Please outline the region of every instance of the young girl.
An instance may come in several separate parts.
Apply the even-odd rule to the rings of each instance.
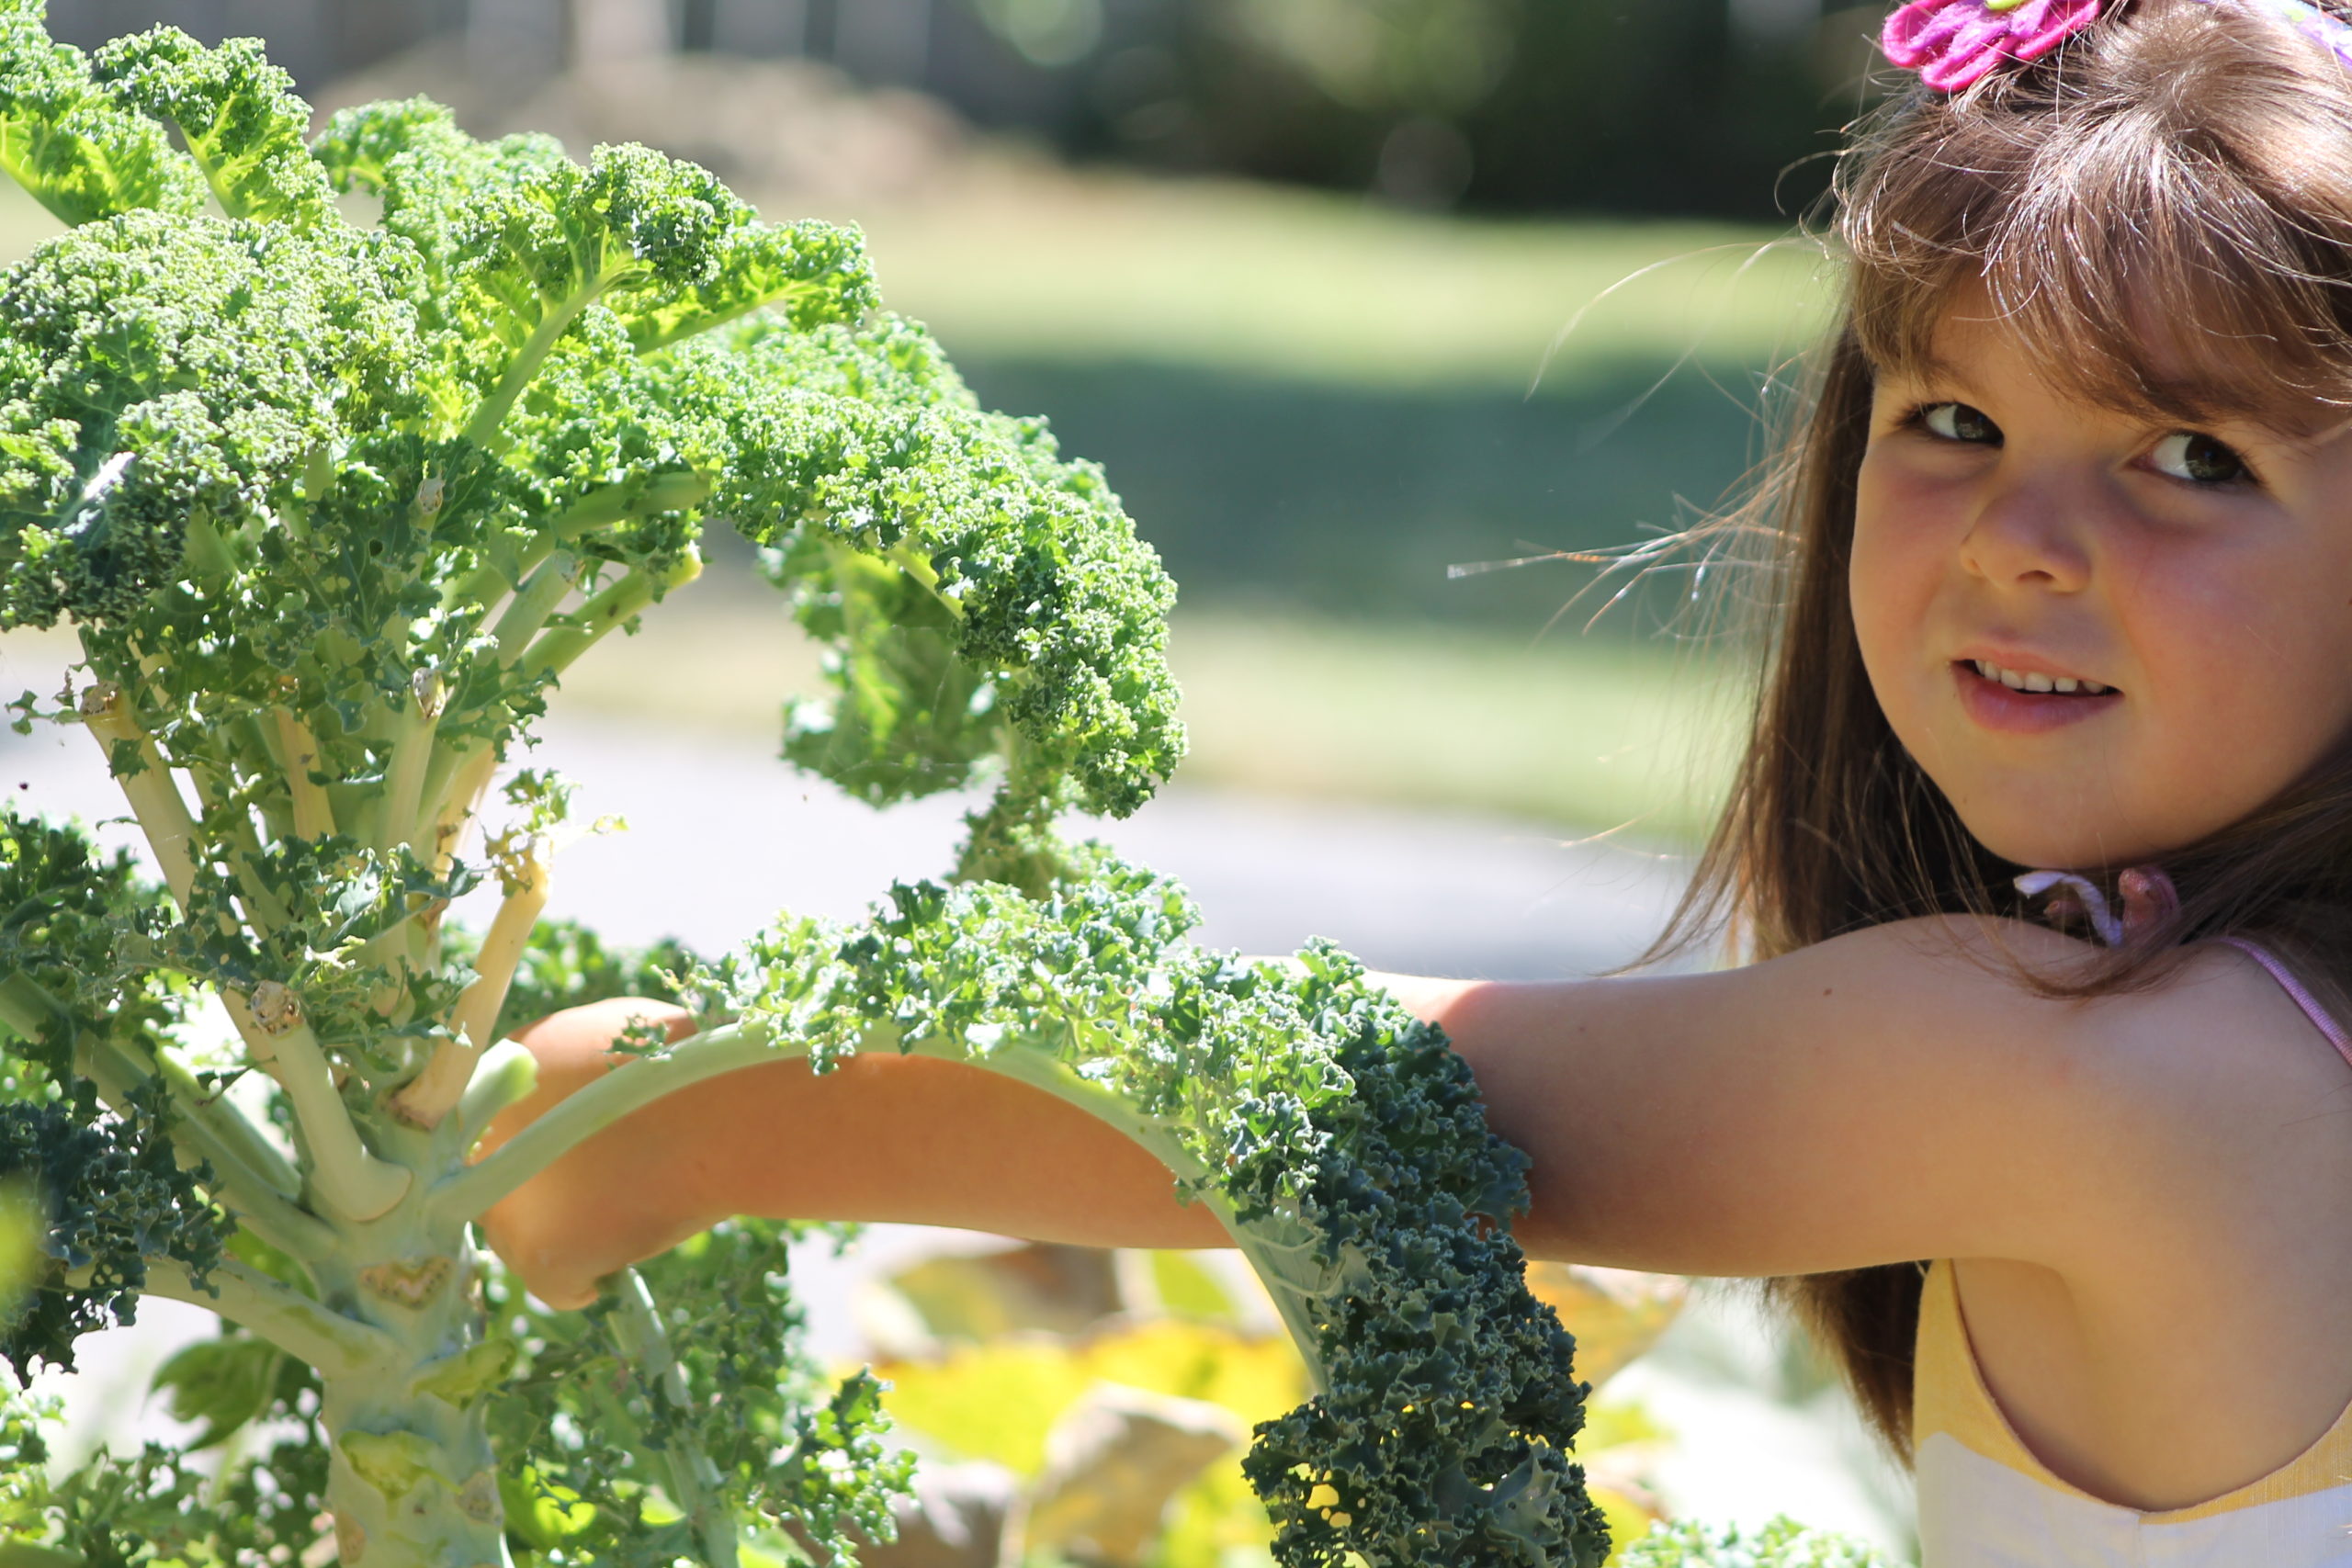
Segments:
[[[1849,294],[1803,431],[1771,491],[1785,589],[1751,750],[1673,937],[1687,944],[1728,916],[1751,963],[1711,974],[1540,985],[1393,978],[1408,1005],[1442,1025],[1476,1074],[1496,1131],[1532,1156],[1532,1208],[1517,1233],[1532,1256],[1698,1275],[1768,1276],[1839,1356],[1867,1415],[1916,1468],[1929,1564],[2352,1564],[2352,1048],[2335,1021],[2352,1010],[2352,25],[2287,0],[1919,0],[1886,26],[1889,56],[1922,73],[1845,156],[1838,195]],[[616,1125],[497,1209],[488,1235],[545,1300],[581,1304],[599,1276],[733,1213],[918,1221],[1097,1245],[1191,1247],[1223,1239],[1145,1156],[1061,1103],[957,1064],[862,1057],[827,1079],[779,1062],[684,1090]],[[501,1138],[608,1066],[603,1047],[645,1003],[603,1003],[533,1030],[542,1088],[494,1130]]]

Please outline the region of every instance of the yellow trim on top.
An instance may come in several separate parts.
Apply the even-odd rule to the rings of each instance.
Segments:
[[[1984,1380],[1961,1311],[1955,1272],[1949,1260],[1936,1260],[1924,1281],[1915,1357],[1914,1446],[1942,1431],[1970,1450],[2051,1489],[2106,1508],[2121,1508],[2061,1479],[2031,1453],[2003,1414]],[[2267,1475],[2196,1506],[2162,1511],[2125,1509],[2149,1524],[2188,1523],[2352,1484],[2352,1407],[2346,1407],[2329,1430],[2295,1459]]]

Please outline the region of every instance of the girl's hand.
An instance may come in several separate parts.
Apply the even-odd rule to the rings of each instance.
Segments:
[[[593,1303],[603,1277],[674,1246],[718,1217],[702,1215],[690,1182],[694,1168],[662,1146],[673,1134],[661,1101],[594,1134],[485,1213],[479,1223],[485,1240],[537,1298],[557,1308],[578,1309]],[[673,1041],[693,1032],[689,1016],[675,1005],[641,998],[616,998],[568,1010],[531,1024],[514,1036],[537,1060],[538,1080],[533,1093],[492,1120],[474,1156],[483,1158],[571,1093],[632,1060],[609,1046],[639,1019],[662,1024]]]

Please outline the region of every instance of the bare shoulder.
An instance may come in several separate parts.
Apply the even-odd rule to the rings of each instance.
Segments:
[[[2184,953],[2176,967],[2150,988],[2085,1004],[2084,1045],[2144,1122],[2156,1149],[2143,1174],[2149,1201],[2174,1204],[2182,1223],[2249,1236],[2266,1223],[2290,1221],[2305,1191],[2352,1192],[2352,1067],[2277,978],[2242,950],[2207,942]],[[2346,1216],[2331,1211],[2331,1225]]]
[[[2289,1222],[2298,1192],[2352,1182],[2352,1068],[2274,976],[2245,953],[2220,942],[2195,945],[2140,987],[2082,999],[2047,998],[2027,982],[2032,972],[2064,978],[2096,954],[2077,940],[2027,923],[1943,919],[1888,928],[1880,953],[1887,984],[1917,991],[1922,1030],[1966,1063],[1970,1082],[1984,1092],[2035,1096],[2040,1109],[2018,1108],[2019,1128],[2054,1145],[2046,1168],[2067,1181],[2081,1215],[2050,1232],[2057,1244],[2042,1260],[2075,1277],[2143,1270],[2164,1260],[2269,1244],[2265,1230]]]
[[[2085,998],[2052,997],[2031,984],[2036,976],[2064,983],[2084,972],[2098,951],[2074,938],[2023,921],[1931,919],[1897,922],[1806,952],[1804,967],[1842,968],[1882,1006],[1908,1014],[1919,1037],[2001,1080],[2044,1089],[2086,1136],[2120,1125],[2143,1127],[2161,1142],[2154,1156],[2178,1158],[2177,1131],[2186,1125],[2210,1130],[2233,1116],[2267,1127],[2280,1115],[2312,1112],[2324,1100],[2352,1112],[2352,1069],[2279,981],[2245,953],[2223,943],[2198,943],[2137,987]]]
[[[1440,1010],[1479,1079],[1497,1129],[1535,1156],[1536,1247],[1585,1259],[1698,1274],[1796,1274],[1935,1257],[1999,1258],[2112,1275],[2135,1247],[2136,1268],[2230,1222],[2296,1144],[2274,1130],[2352,1082],[2347,1069],[2267,976],[2230,949],[2196,950],[2145,990],[2075,1001],[2037,991],[2026,974],[2064,975],[2093,956],[2085,944],[2030,924],[1950,919],[1897,922],[1846,935],[1765,963],[1713,974],[1531,987],[1473,987]],[[2267,1167],[2246,1152],[2267,1142]]]
[[[2312,1109],[2312,1096],[2333,1097],[2352,1111],[2352,1067],[2275,976],[2241,949],[2213,942],[2188,947],[2142,987],[2082,999],[2052,998],[2037,993],[2028,980],[2035,973],[2064,981],[2096,956],[2096,950],[2073,938],[2023,922],[1952,920],[1904,922],[1886,931],[1908,955],[1890,962],[1904,982],[1922,985],[1958,1006],[1947,1027],[1964,1032],[1980,1049],[2000,1050],[2005,1023],[2017,1030],[2016,1043],[2083,1077],[2102,1099],[2143,1116],[2174,1117],[2210,1127],[2220,1115]]]
[[[2242,950],[2220,943],[2199,943],[2135,988],[2084,998],[2049,995],[2033,985],[2037,976],[2063,985],[2086,973],[2099,951],[2076,938],[2022,921],[1938,917],[1892,922],[1742,971],[1758,989],[1788,992],[1801,977],[1842,974],[1863,1003],[1901,1010],[1921,1033],[1992,1058],[2020,1051],[2072,1072],[2115,1073],[2160,1095],[2213,1087],[2216,1073],[2247,1083],[2275,1073],[2287,1084],[2352,1076],[2345,1062],[2277,979]]]

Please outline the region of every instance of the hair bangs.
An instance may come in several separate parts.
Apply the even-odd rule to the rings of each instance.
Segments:
[[[1841,230],[1851,262],[1854,332],[1873,367],[1906,374],[1931,367],[1936,328],[1961,298],[1980,297],[2056,384],[2074,395],[2129,412],[2199,423],[2236,416],[2296,426],[2352,402],[2352,85],[2341,65],[2282,27],[2249,26],[2213,6],[2154,0],[2038,67],[1993,79],[1957,99],[1911,99],[1893,113],[1841,173]]]

